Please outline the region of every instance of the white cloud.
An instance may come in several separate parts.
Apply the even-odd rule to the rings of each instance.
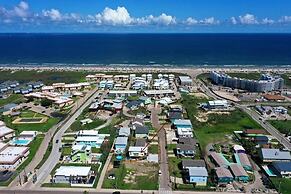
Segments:
[[[185,22],[187,25],[195,25],[199,23],[199,21],[194,18],[190,17],[188,17]]]
[[[18,5],[14,7],[14,14],[19,17],[24,18],[26,18],[27,17],[29,13],[28,14],[29,6],[26,2],[22,1],[18,4]]]
[[[199,21],[199,23],[207,25],[212,25],[221,23],[220,22],[220,21],[215,19],[214,17],[208,17],[210,18],[206,18],[204,19]]]
[[[231,17],[230,20],[232,24],[236,25],[238,23],[235,17]]]
[[[96,15],[95,18],[97,23],[100,24],[119,25],[127,25],[131,24],[133,20],[125,7],[117,7],[117,9],[116,10],[106,7],[103,11],[103,12]]]
[[[150,15],[145,17],[137,18],[135,18],[135,23],[139,25],[155,25],[153,24],[161,25],[165,25],[176,24],[176,20],[173,16],[162,13],[161,15],[157,16]]]
[[[251,14],[248,14],[247,12],[247,14],[243,16],[239,16],[240,23],[243,24],[258,24],[258,22],[255,16]]]
[[[62,15],[59,10],[55,9],[51,9],[49,10],[44,10],[43,9],[42,14],[44,17],[48,17],[50,20],[54,21],[58,21],[62,20]]]
[[[285,16],[281,17],[278,21],[278,22],[283,23],[287,23],[291,22],[291,16]]]
[[[261,24],[273,24],[276,22],[273,20],[268,18],[264,18],[263,20],[262,18]]]

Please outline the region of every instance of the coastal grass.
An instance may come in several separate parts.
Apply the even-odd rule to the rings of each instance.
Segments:
[[[25,169],[25,168],[33,159],[44,138],[44,135],[38,135],[29,145],[29,153],[26,160],[17,168],[15,173],[6,181],[2,182],[0,182],[0,186],[8,186],[12,181],[12,180],[16,178],[21,171]]]
[[[23,95],[17,94],[11,94],[8,98],[4,99],[0,99],[0,107],[4,106],[5,105],[10,103],[14,103],[18,104],[24,101],[24,99]]]
[[[272,125],[279,131],[284,134],[288,134],[291,133],[291,120],[269,120],[271,121],[267,121]]]
[[[255,80],[259,80],[261,76],[261,73],[251,72],[248,72],[244,73],[226,73],[230,76],[239,78],[248,79]]]
[[[281,75],[284,80],[284,85],[289,88],[291,87],[291,79],[288,78],[291,77],[291,74],[284,74],[282,75]]]
[[[254,128],[257,129],[261,129],[262,127],[252,119],[248,115],[242,111],[237,109],[237,110],[229,112],[229,114],[221,114],[223,115],[215,114],[209,114],[207,122],[200,122],[196,117],[199,113],[197,104],[207,100],[188,95],[182,95],[182,103],[186,110],[188,118],[191,120],[194,129],[194,133],[198,140],[203,151],[207,144],[217,142],[225,139],[225,135],[230,135],[234,132],[232,131],[241,130]]]
[[[290,194],[291,188],[291,179],[285,178],[271,178],[271,180],[273,184],[279,193],[286,194]]]

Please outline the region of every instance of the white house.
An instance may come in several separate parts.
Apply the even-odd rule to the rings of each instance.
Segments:
[[[147,156],[148,152],[148,151],[147,147],[139,146],[130,146],[128,150],[129,157],[132,158],[143,158]]]
[[[53,182],[56,183],[61,183],[80,184],[89,184],[89,182],[90,178],[93,174],[91,170],[91,167],[83,166],[60,166],[56,171],[56,172],[53,177]]]
[[[11,139],[15,134],[14,130],[10,128],[5,126],[1,126],[0,129],[0,140],[2,140],[2,141],[7,139]]]
[[[25,160],[29,153],[29,147],[22,147],[8,146],[1,150],[0,155],[0,169],[5,170],[15,170],[21,162]]]

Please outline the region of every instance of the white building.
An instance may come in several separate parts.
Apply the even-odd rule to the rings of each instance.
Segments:
[[[92,175],[91,167],[83,166],[60,166],[56,171],[56,172],[53,177],[53,182],[56,183],[61,183],[80,184],[84,184],[88,183],[89,180]]]
[[[3,140],[1,141],[5,140],[10,139],[15,135],[14,130],[10,128],[5,126],[1,126],[0,129],[0,140]]]
[[[207,108],[210,109],[224,109],[228,108],[228,104],[227,100],[215,100],[213,101],[208,101],[207,104]]]
[[[148,152],[148,151],[147,147],[139,146],[130,146],[128,150],[129,156],[131,158],[143,158],[147,156]]]
[[[180,85],[185,86],[191,86],[192,84],[192,79],[188,76],[179,76],[179,81]]]
[[[21,162],[25,160],[29,153],[29,147],[22,147],[9,146],[2,148],[2,149],[0,153],[0,169],[5,170],[15,170]]]

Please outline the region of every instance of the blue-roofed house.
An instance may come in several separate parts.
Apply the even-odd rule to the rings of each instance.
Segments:
[[[259,154],[259,156],[263,162],[267,162],[284,161],[291,161],[291,156],[289,151],[282,151],[278,149],[273,149],[261,148],[261,149],[258,154]]]
[[[177,128],[191,128],[192,130],[192,124],[190,120],[186,119],[176,119],[175,121],[174,119],[173,125]]]
[[[118,153],[123,153],[127,146],[128,141],[128,137],[117,137],[115,143],[115,152]]]
[[[278,176],[284,178],[291,178],[291,163],[290,161],[288,162],[272,162],[271,166],[270,164],[270,169]]]
[[[186,179],[187,183],[196,184],[196,186],[206,186],[207,184],[208,173],[206,168],[204,167],[189,167],[187,168],[187,172]]]

